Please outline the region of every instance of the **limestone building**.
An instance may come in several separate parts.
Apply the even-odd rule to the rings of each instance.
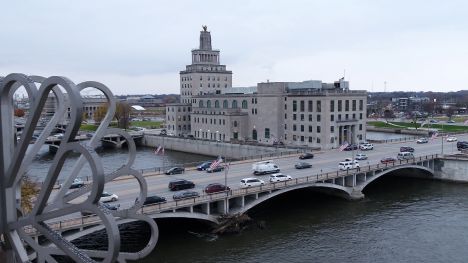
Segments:
[[[350,90],[348,82],[342,79],[333,83],[325,83],[315,80],[299,82],[272,82],[260,83],[255,87],[232,87],[232,72],[226,70],[226,66],[220,64],[219,50],[212,50],[210,33],[205,28],[200,33],[200,48],[192,51],[192,64],[187,66],[185,71],[180,71],[181,91],[181,103],[167,105],[167,131],[177,136],[191,136],[202,139],[234,142],[239,141],[254,141],[264,144],[270,144],[282,143],[286,145],[317,147],[324,149],[336,148],[345,142],[355,143],[365,139],[366,127],[366,113],[367,95],[366,91]]]

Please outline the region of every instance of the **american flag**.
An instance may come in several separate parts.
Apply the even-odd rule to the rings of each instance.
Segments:
[[[431,137],[432,140],[436,139],[438,135],[438,133],[436,132],[434,132]]]
[[[221,156],[220,156],[216,159],[218,160],[213,161],[210,166],[209,169],[211,170],[217,167],[223,160]]]
[[[346,142],[338,148],[340,149],[338,150],[342,151],[348,146],[350,145]]]
[[[164,148],[161,146],[159,146],[155,151],[154,153],[157,155],[159,154],[164,155]]]

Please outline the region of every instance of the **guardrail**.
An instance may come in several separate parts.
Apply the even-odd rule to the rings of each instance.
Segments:
[[[336,171],[316,174],[303,177],[294,178],[288,181],[270,183],[266,182],[266,184],[261,186],[237,189],[227,191],[213,194],[204,194],[194,198],[170,201],[162,203],[144,206],[140,208],[140,212],[144,214],[150,214],[186,207],[192,205],[202,204],[208,201],[214,201],[237,197],[269,191],[278,190],[297,185],[307,183],[312,183],[330,180],[358,173],[369,172],[382,169],[386,169],[408,164],[415,164],[422,161],[431,160],[438,158],[438,154],[415,157],[414,159],[398,160],[392,163],[369,165],[357,168],[341,171]],[[100,222],[99,217],[91,215],[78,218],[68,219],[50,223],[47,223],[52,229],[62,231],[98,224]],[[36,234],[36,230],[32,227],[25,227],[25,231],[31,235]]]

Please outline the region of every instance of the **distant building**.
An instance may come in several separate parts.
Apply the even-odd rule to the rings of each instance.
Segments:
[[[270,82],[260,83],[253,87],[232,87],[232,72],[227,70],[225,65],[220,64],[219,51],[211,49],[211,35],[205,28],[200,33],[200,48],[192,50],[192,64],[187,66],[185,70],[180,72],[181,90],[181,103],[166,105],[166,127],[169,133],[179,136],[193,135],[195,138],[222,141],[254,141],[264,144],[282,143],[288,145],[315,147],[326,149],[338,147],[345,142],[355,143],[365,139],[366,127],[366,115],[367,95],[366,91],[349,90],[349,83],[342,79],[333,83],[324,83],[318,80],[311,80],[300,82]]]

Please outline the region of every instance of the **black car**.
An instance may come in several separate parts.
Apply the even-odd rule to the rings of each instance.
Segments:
[[[400,148],[400,152],[413,152],[415,151],[414,148],[407,146],[403,146],[401,147]]]
[[[224,166],[219,165],[217,166],[212,169],[210,168],[206,169],[206,170],[208,173],[219,172],[224,170]]]
[[[178,193],[177,193],[173,195],[173,199],[175,200],[179,200],[193,198],[199,197],[199,193],[195,191],[186,191]]]
[[[166,198],[164,197],[156,196],[156,195],[154,196],[148,196],[145,200],[143,204],[144,205],[155,204],[164,203],[166,202]],[[138,198],[134,201],[137,202],[139,201]]]
[[[345,149],[344,147],[344,151],[348,151],[357,150],[358,148],[359,147],[355,144],[352,144],[348,145]]]
[[[197,166],[197,170],[201,171],[204,170],[208,169],[210,167],[211,163],[212,162],[203,162],[203,163]]]
[[[314,155],[311,153],[304,153],[300,155],[299,158],[300,159],[310,159],[314,158]]]
[[[183,173],[185,172],[185,168],[181,167],[174,167],[172,168],[171,168],[165,172],[166,175],[179,174]]]
[[[300,169],[311,168],[312,166],[312,164],[305,162],[298,162],[300,163],[296,163],[295,166],[296,169]]]
[[[178,190],[194,188],[195,186],[195,184],[191,181],[190,181],[183,179],[179,179],[177,180],[176,180],[169,182],[168,187],[171,191],[178,191]]]
[[[458,142],[457,143],[457,148],[459,151],[463,150],[468,149],[468,141],[460,141]]]

